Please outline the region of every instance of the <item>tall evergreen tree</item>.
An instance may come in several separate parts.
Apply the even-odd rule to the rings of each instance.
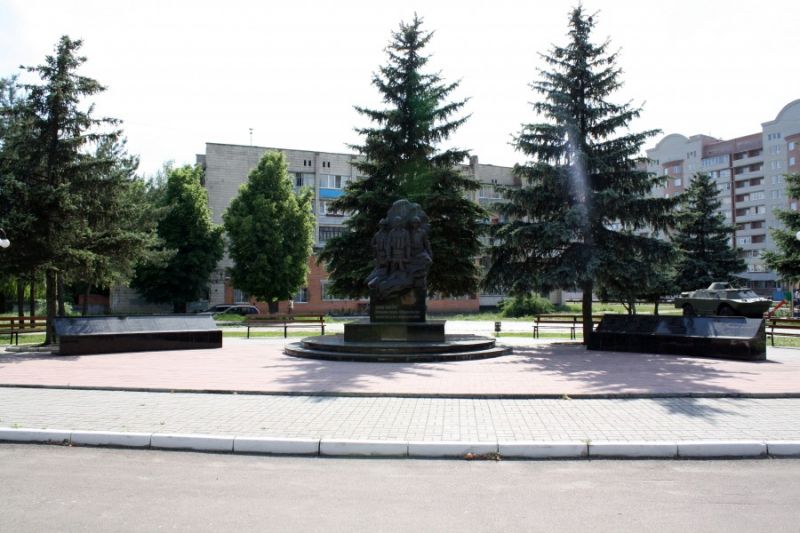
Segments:
[[[786,209],[775,210],[776,215],[785,227],[772,229],[771,234],[777,245],[777,250],[765,252],[763,256],[767,265],[772,269],[778,272],[782,278],[792,283],[800,282],[800,240],[797,236],[800,231],[800,212]],[[785,175],[787,195],[792,198],[800,198],[800,173]]]
[[[213,225],[206,191],[202,185],[202,167],[187,165],[170,171],[161,205],[167,212],[158,224],[158,235],[163,241],[161,253],[175,252],[168,261],[138,266],[131,285],[149,301],[157,303],[171,303],[175,312],[186,312],[186,303],[206,297],[209,278],[223,254],[222,226]]]
[[[430,239],[434,260],[427,278],[429,291],[451,296],[472,293],[478,288],[480,273],[476,260],[480,252],[479,238],[485,213],[466,196],[480,187],[477,181],[459,171],[457,167],[469,156],[466,150],[450,149],[440,150],[439,145],[469,118],[456,116],[465,104],[466,100],[448,101],[449,95],[458,87],[458,83],[445,83],[439,75],[422,71],[430,58],[422,53],[433,34],[422,30],[422,19],[416,16],[410,24],[402,23],[387,48],[388,61],[373,77],[372,84],[378,88],[386,105],[384,109],[355,108],[359,113],[369,118],[376,125],[355,130],[364,137],[363,144],[352,146],[363,158],[354,164],[365,177],[349,184],[344,195],[334,202],[334,208],[352,215],[345,223],[348,232],[329,240],[319,258],[325,263],[330,275],[332,293],[342,296],[360,297],[369,293],[365,280],[373,268],[372,260],[367,258],[371,239],[394,201],[405,198],[420,205],[430,219]]]
[[[312,192],[306,189],[295,195],[284,156],[278,152],[270,152],[264,155],[258,165],[250,174],[247,183],[240,188],[238,195],[231,203],[223,216],[225,230],[229,238],[229,252],[234,264],[229,270],[234,285],[260,300],[269,302],[271,311],[275,312],[279,300],[291,298],[305,283],[313,241],[314,217],[311,204]]]
[[[544,292],[559,288],[579,288],[584,292],[582,304],[584,343],[592,333],[591,315],[592,293],[614,285],[629,270],[631,262],[641,262],[666,252],[670,245],[646,234],[668,228],[674,199],[654,199],[648,196],[659,179],[642,170],[641,147],[656,131],[617,133],[627,129],[631,121],[640,115],[641,109],[611,102],[608,98],[622,83],[615,53],[608,53],[608,41],[596,46],[590,39],[595,20],[578,7],[571,11],[567,46],[554,46],[550,53],[542,56],[550,70],[539,69],[541,79],[531,85],[544,99],[532,105],[544,122],[525,125],[515,141],[517,150],[531,158],[530,163],[515,166],[515,174],[522,182],[522,188],[503,190],[509,202],[498,206],[509,222],[497,225],[485,284],[492,289],[523,293],[533,290]]]
[[[75,252],[68,273],[70,280],[84,287],[86,297],[91,286],[108,288],[115,284],[126,284],[132,279],[136,265],[163,258],[163,252],[156,251],[160,244],[157,232],[157,225],[160,215],[158,207],[147,202],[145,181],[135,175],[139,159],[129,155],[125,148],[125,142],[105,139],[98,144],[94,156],[97,161],[104,162],[92,171],[83,173],[74,184],[76,189],[81,189],[81,207],[85,217],[85,223],[80,233],[76,236]]]
[[[85,225],[81,194],[86,192],[74,186],[82,174],[95,171],[109,163],[94,158],[88,148],[104,139],[113,140],[119,136],[118,121],[110,118],[94,118],[92,105],[86,105],[84,100],[105,90],[97,81],[76,73],[87,58],[77,55],[83,42],[64,36],[59,40],[54,55],[46,57],[44,65],[24,68],[41,79],[41,84],[24,85],[25,100],[15,113],[15,121],[18,125],[4,141],[4,155],[9,156],[4,174],[4,194],[16,194],[24,203],[16,208],[18,215],[25,208],[24,215],[19,216],[25,235],[25,248],[33,251],[28,259],[45,271],[48,325],[47,343],[54,341],[53,319],[56,313],[56,290],[58,279],[80,251],[75,244]]]
[[[676,284],[681,291],[693,290],[708,287],[713,281],[736,281],[736,274],[746,270],[746,264],[737,254],[731,245],[734,228],[726,223],[724,217],[720,211],[721,201],[717,198],[718,190],[714,182],[705,174],[697,174],[681,198],[681,205],[677,215],[676,231],[672,240],[680,254],[676,269]]]

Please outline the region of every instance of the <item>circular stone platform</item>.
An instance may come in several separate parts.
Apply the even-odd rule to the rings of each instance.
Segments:
[[[290,344],[285,347],[285,353],[290,356],[313,359],[347,361],[382,362],[422,362],[471,360],[497,357],[512,353],[511,347],[497,346],[494,338],[471,335],[445,335],[445,342],[408,342],[404,341],[360,342],[345,342],[343,335],[305,337],[301,342]]]

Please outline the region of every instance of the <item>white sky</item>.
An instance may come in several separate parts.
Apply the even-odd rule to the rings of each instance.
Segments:
[[[0,0],[0,78],[16,73],[19,65],[40,65],[62,34],[85,40],[82,53],[89,58],[81,72],[109,87],[96,101],[98,114],[123,119],[130,151],[141,156],[140,172],[151,174],[165,161],[192,162],[208,142],[248,144],[250,127],[255,145],[349,153],[346,144],[360,141],[352,127],[365,124],[352,105],[376,107],[380,101],[370,77],[385,60],[384,48],[401,20],[410,20],[416,11],[435,34],[428,50],[433,57],[430,65],[448,81],[462,80],[454,98],[471,97],[466,110],[473,116],[446,145],[470,149],[482,162],[509,166],[523,160],[508,143],[523,122],[536,121],[529,102],[537,98],[528,86],[544,63],[537,54],[565,42],[567,16],[575,0],[418,2],[366,0],[253,2],[241,0],[191,1],[163,0]],[[736,0],[584,0],[586,11],[600,11],[594,40],[610,38],[614,49],[622,49],[619,61],[625,84],[613,100],[644,104],[643,116],[633,125],[636,130],[659,128],[665,133],[704,134],[727,138],[758,132],[762,122],[774,119],[783,106],[800,96],[796,40],[800,6],[795,0],[744,2]]]

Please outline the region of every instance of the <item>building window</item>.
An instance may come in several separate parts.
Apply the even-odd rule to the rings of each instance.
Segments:
[[[750,228],[753,229],[759,229],[763,227],[764,225],[764,221],[753,221],[752,223],[751,221]]]
[[[770,147],[769,153],[774,155],[777,154],[781,153],[781,146],[778,144]]]
[[[682,180],[681,178],[677,178],[673,180],[673,186],[676,187],[680,187],[682,184]]]
[[[295,172],[295,188],[306,187],[314,187],[314,173],[305,173]]]
[[[781,161],[777,160],[773,160],[770,165],[771,169],[776,170],[778,170],[782,168],[782,166]]]
[[[332,295],[329,291],[329,286],[331,282],[328,280],[321,280],[321,299],[324,301],[341,301],[348,300],[345,298],[340,298]]]
[[[764,243],[766,239],[766,235],[761,234],[763,235],[753,235],[751,241],[754,244]]]
[[[321,174],[320,177],[320,188],[337,189],[343,189],[346,185],[349,179],[348,176],[333,175],[325,174]]]
[[[321,200],[319,204],[320,205],[319,212],[320,215],[333,216],[345,216],[342,212],[333,209],[331,201]]]
[[[715,166],[726,165],[728,164],[728,156],[724,155],[716,156],[702,159],[701,164],[703,168]]]
[[[793,165],[792,166],[796,164],[796,158],[797,157],[793,156],[789,158],[789,165]]]
[[[794,150],[796,147],[796,142],[793,141],[788,144],[788,150]]]
[[[346,228],[342,226],[319,226],[319,243],[322,244],[328,240],[332,238],[337,237],[343,234],[346,230]]]
[[[293,302],[298,303],[308,303],[308,287],[304,287],[300,289],[296,293],[293,298]]]
[[[304,159],[303,162],[303,166],[306,167],[312,167],[313,165],[313,164],[312,160],[308,160]]]

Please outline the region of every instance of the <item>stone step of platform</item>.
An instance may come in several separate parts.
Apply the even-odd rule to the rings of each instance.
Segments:
[[[444,342],[419,342],[397,341],[363,342],[355,342],[347,341],[342,335],[328,335],[304,338],[300,343],[304,348],[311,350],[351,353],[376,353],[381,354],[438,353],[465,352],[489,349],[495,346],[495,339],[490,337],[484,337],[473,335],[447,335]]]
[[[454,351],[424,352],[415,350],[409,346],[405,352],[382,353],[375,350],[349,351],[337,351],[306,347],[301,343],[294,343],[286,346],[284,351],[288,355],[295,357],[324,360],[360,362],[433,362],[474,360],[498,357],[512,353],[511,347],[501,346],[482,347],[475,349],[464,348]]]

